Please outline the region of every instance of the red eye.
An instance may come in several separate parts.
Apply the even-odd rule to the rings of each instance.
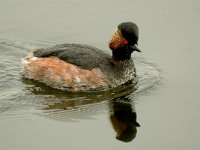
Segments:
[[[127,45],[128,43],[127,39],[126,41],[125,39],[124,44]]]

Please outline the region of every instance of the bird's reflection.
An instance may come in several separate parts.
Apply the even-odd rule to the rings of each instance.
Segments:
[[[120,97],[119,97],[110,101],[109,102],[109,115],[111,123],[113,127],[116,132],[116,139],[117,139],[124,142],[129,142],[133,140],[136,136],[137,132],[137,127],[139,127],[140,126],[136,119],[137,119],[137,115],[136,114],[135,109],[132,103],[132,100],[130,99],[126,96],[122,96]]]
[[[121,86],[113,91],[110,91],[98,93],[73,93],[52,89],[44,85],[37,82],[31,81],[23,81],[28,85],[33,85],[31,86],[27,86],[27,90],[31,93],[35,95],[40,95],[40,97],[37,101],[43,104],[44,115],[49,118],[58,120],[63,121],[71,121],[75,120],[88,119],[97,114],[103,112],[108,108],[109,116],[110,121],[113,127],[116,132],[116,139],[125,142],[129,142],[133,140],[136,136],[137,132],[137,127],[140,126],[136,119],[136,115],[133,98],[129,98],[131,94],[133,94],[136,89],[135,87],[136,83],[130,83],[126,85]],[[105,106],[108,104],[108,107]]]

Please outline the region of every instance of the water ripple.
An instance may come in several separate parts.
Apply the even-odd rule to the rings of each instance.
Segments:
[[[41,40],[25,40],[21,39],[9,40],[4,39],[0,41],[0,48],[3,52],[1,56],[0,65],[0,121],[6,121],[18,119],[32,119],[36,115],[45,117],[61,121],[79,121],[83,119],[94,119],[97,114],[103,113],[107,113],[109,110],[107,102],[122,96],[127,96],[134,101],[141,95],[147,94],[161,84],[162,78],[160,69],[155,65],[150,63],[139,57],[138,58],[134,58],[138,76],[138,83],[130,83],[126,85],[121,86],[110,91],[98,93],[74,93],[64,92],[59,90],[53,89],[41,83],[35,81],[22,79],[20,73],[20,66],[19,62],[21,58],[27,55],[32,49],[54,45],[56,42]]]

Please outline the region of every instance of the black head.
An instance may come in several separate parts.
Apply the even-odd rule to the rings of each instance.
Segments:
[[[113,52],[113,59],[121,61],[122,60],[126,60],[131,58],[131,54],[134,50],[135,51],[141,52],[137,47],[138,42],[139,34],[138,26],[134,23],[130,22],[124,22],[120,24],[119,24],[117,29],[109,43],[109,46],[110,48]]]
[[[135,23],[129,22],[124,22],[118,25],[119,30],[120,29],[123,36],[128,42],[130,45],[133,45],[138,43],[139,33],[138,27]]]

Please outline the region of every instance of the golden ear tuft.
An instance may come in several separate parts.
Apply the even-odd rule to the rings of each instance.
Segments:
[[[110,49],[114,50],[119,48],[127,44],[128,44],[128,42],[123,36],[120,29],[117,28],[117,29],[111,39],[109,43],[109,45]]]

